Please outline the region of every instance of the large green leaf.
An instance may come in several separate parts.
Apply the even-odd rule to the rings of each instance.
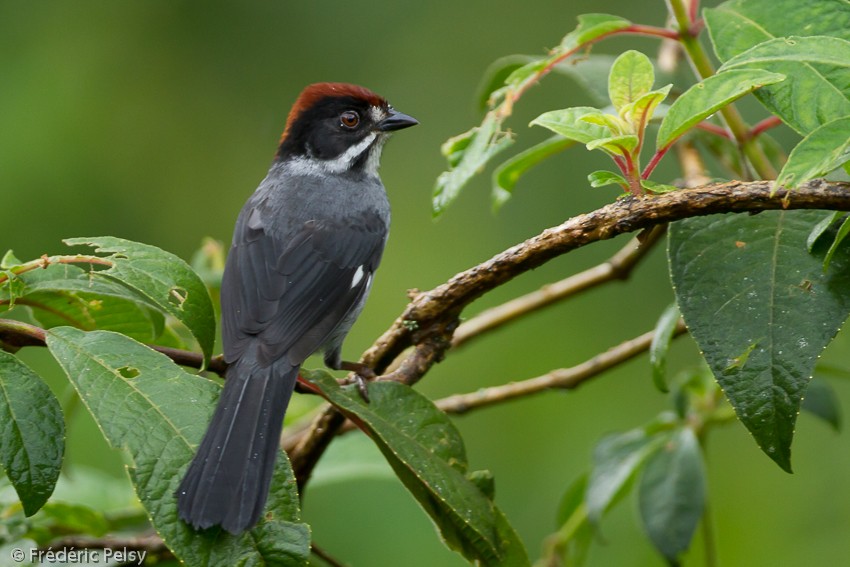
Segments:
[[[61,408],[56,398],[40,377],[15,356],[0,350],[0,464],[17,492],[26,515],[30,516],[39,510],[52,494],[60,472],[64,449],[64,422]]]
[[[476,476],[467,473],[467,462],[462,439],[451,421],[429,400],[407,386],[394,382],[373,382],[368,385],[370,402],[366,403],[354,388],[341,388],[333,377],[323,371],[302,371],[302,377],[314,384],[333,405],[368,434],[380,449],[398,477],[436,524],[447,545],[472,561],[479,561],[481,565],[521,567],[530,564],[521,541],[502,513],[473,480]]]
[[[309,554],[309,528],[299,520],[299,505],[293,476],[287,460],[280,454],[273,479],[265,517],[255,528],[238,536],[214,529],[197,532],[178,519],[174,493],[207,425],[221,388],[206,378],[187,373],[166,357],[120,334],[104,331],[85,332],[69,327],[58,327],[47,332],[48,348],[63,368],[110,444],[126,451],[133,463],[128,467],[132,482],[157,531],[172,551],[188,565],[230,566],[237,565],[305,565]]]
[[[730,0],[714,8],[707,8],[704,13],[714,49],[719,59],[724,62],[758,44],[771,39],[796,35],[819,35],[837,37],[850,40],[850,5],[844,0]]]
[[[686,131],[735,100],[760,87],[778,82],[784,79],[784,75],[755,69],[740,69],[714,75],[688,89],[671,105],[659,128],[656,145],[658,149],[664,148],[673,142]]]
[[[770,111],[776,114],[790,126],[802,134],[811,132],[823,124],[850,114],[850,41],[839,38],[823,36],[800,37],[792,36],[765,41],[730,59],[721,67],[720,71],[746,67],[762,69],[786,75],[786,81],[757,91],[756,96]]]
[[[705,474],[699,444],[692,430],[687,427],[682,427],[673,433],[661,449],[652,455],[646,464],[638,486],[638,494],[640,517],[650,539],[661,554],[672,564],[676,564],[679,555],[688,549],[703,512],[705,501]]]
[[[748,428],[763,451],[785,470],[791,471],[790,450],[797,414],[817,359],[850,313],[850,248],[842,247],[836,253],[826,274],[821,267],[828,243],[816,243],[812,254],[807,251],[806,242],[812,226],[822,219],[823,213],[818,211],[771,211],[752,216],[735,214],[693,218],[673,223],[670,231],[668,252],[671,276],[680,310],[689,329],[742,423]]]
[[[850,5],[843,0],[732,0],[704,13],[714,48],[721,61],[728,62],[762,43],[757,51],[751,52],[743,59],[738,59],[736,64],[745,64],[744,59],[758,57],[750,62],[750,66],[787,75],[787,81],[758,90],[756,95],[767,107],[800,133],[805,134],[825,123],[850,113],[850,79],[846,57],[841,61],[842,53],[846,51],[846,41],[850,41]],[[796,37],[789,42],[786,38],[799,35],[823,37]],[[773,57],[768,60],[763,57],[773,51]],[[837,57],[837,65],[829,63]]]
[[[154,342],[163,331],[164,318],[161,312],[153,308],[125,286],[105,278],[93,278],[90,271],[70,264],[55,264],[25,272],[0,287],[0,310],[17,305],[29,306],[36,321],[45,328],[67,325],[71,325],[84,330],[111,330],[122,333],[144,342]]]
[[[211,299],[204,283],[185,261],[170,253],[153,246],[108,236],[72,238],[63,241],[70,246],[86,245],[95,247],[96,253],[101,254],[113,264],[107,269],[92,272],[92,277],[104,277],[119,282],[135,292],[138,296],[161,311],[174,317],[186,326],[197,340],[207,360],[211,357],[215,338],[215,317]]]
[[[815,178],[824,176],[850,160],[850,115],[827,123],[815,129],[809,134],[793,149],[778,176],[775,185],[790,188],[794,188],[805,182]]]

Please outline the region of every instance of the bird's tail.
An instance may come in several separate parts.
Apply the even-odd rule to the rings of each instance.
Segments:
[[[262,368],[250,349],[242,357],[228,368],[224,387],[217,406],[201,444],[176,493],[180,518],[197,529],[219,525],[230,533],[238,534],[252,527],[260,517],[266,502],[275,462],[284,415],[300,368],[287,363],[286,357]]]

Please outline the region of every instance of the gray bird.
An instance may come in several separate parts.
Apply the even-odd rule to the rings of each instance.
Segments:
[[[222,280],[221,301],[224,358],[229,364],[221,397],[199,448],[176,493],[180,518],[197,529],[219,526],[236,535],[256,525],[266,503],[284,416],[303,361],[314,352],[323,351],[325,364],[333,369],[352,370],[365,377],[371,373],[360,364],[341,360],[342,342],[363,308],[386,243],[391,211],[377,170],[382,149],[391,132],[417,124],[415,119],[392,108],[385,99],[362,87],[339,83],[321,83],[308,86],[293,105],[271,169],[239,213]]]

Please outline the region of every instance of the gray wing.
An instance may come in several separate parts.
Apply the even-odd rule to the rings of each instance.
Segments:
[[[311,220],[290,228],[287,239],[265,225],[258,208],[251,208],[250,201],[237,222],[233,243],[226,262],[221,291],[222,313],[222,334],[225,357],[228,362],[238,359],[251,341],[259,340],[260,364],[268,364],[284,355],[289,356],[293,364],[299,364],[309,355],[321,348],[347,314],[364,300],[382,255],[388,229],[384,220],[376,213],[363,213],[344,220]]]

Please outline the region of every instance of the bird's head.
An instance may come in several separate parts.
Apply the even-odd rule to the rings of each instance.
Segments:
[[[391,132],[418,124],[417,120],[396,110],[383,98],[363,87],[342,83],[316,83],[304,89],[290,111],[285,129],[275,157],[279,161],[289,161],[293,167],[300,167],[307,173],[340,173],[355,171],[376,174],[382,147]]]

